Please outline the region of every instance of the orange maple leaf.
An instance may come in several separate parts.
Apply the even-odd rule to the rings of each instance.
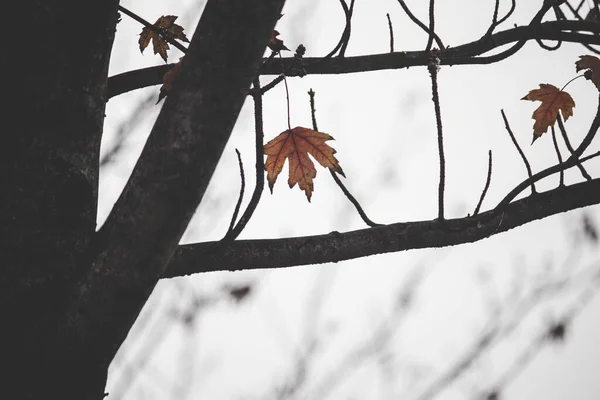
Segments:
[[[297,182],[300,189],[305,191],[309,203],[314,189],[313,180],[317,172],[313,163],[307,154],[309,154],[323,166],[344,176],[343,170],[334,156],[336,151],[324,142],[333,139],[331,135],[302,127],[296,127],[290,130],[286,130],[264,145],[264,153],[267,157],[265,165],[269,187],[272,193],[275,182],[284,165],[286,157],[289,161],[289,175],[288,184],[291,189]]]
[[[587,70],[584,74],[585,77],[593,82],[600,91],[600,59],[594,56],[588,55],[580,56],[580,60],[576,61],[576,71]]]
[[[153,29],[146,27],[143,28],[138,42],[142,54],[152,38],[154,54],[159,54],[166,63],[167,61],[167,51],[169,48],[168,40],[178,39],[188,43],[189,41],[183,32],[184,28],[173,22],[179,17],[171,15],[161,16],[153,25]]]
[[[273,30],[272,37],[268,43],[268,47],[273,51],[277,53],[278,53],[283,50],[288,50],[289,52],[289,49],[284,45],[283,40],[282,40],[276,37],[280,35],[280,34],[277,30]]]
[[[156,104],[158,104],[163,98],[167,96],[171,88],[176,75],[179,71],[181,66],[181,62],[184,57],[182,56],[179,61],[179,62],[172,66],[163,76],[163,85],[161,86],[158,100]]]
[[[552,84],[541,84],[539,89],[532,90],[521,100],[542,101],[541,105],[533,112],[532,117],[535,121],[534,126],[534,141],[547,131],[547,128],[554,125],[559,111],[560,110],[565,121],[573,114],[573,109],[575,106],[575,102],[569,93],[560,90]]]

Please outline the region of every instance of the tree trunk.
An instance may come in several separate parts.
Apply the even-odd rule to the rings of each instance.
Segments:
[[[83,365],[77,361],[78,347],[75,331],[65,335],[66,327],[57,326],[58,316],[64,314],[68,302],[69,288],[88,268],[90,245],[96,222],[99,148],[104,117],[105,93],[109,58],[117,19],[117,0],[50,0],[39,2],[22,0],[5,4],[8,26],[4,27],[8,45],[2,56],[12,60],[12,65],[2,62],[7,93],[3,93],[10,106],[3,111],[4,129],[0,151],[0,252],[2,263],[0,275],[0,314],[3,318],[0,333],[0,361],[2,365],[2,397],[9,399],[102,399],[109,359],[94,365]]]

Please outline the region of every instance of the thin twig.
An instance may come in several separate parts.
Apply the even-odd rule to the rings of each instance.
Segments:
[[[511,8],[509,10],[506,15],[499,20],[498,21],[496,25],[499,25],[505,21],[512,15],[516,8],[516,0],[512,0]]]
[[[497,20],[498,16],[499,4],[500,0],[496,0],[495,2],[495,6],[493,14],[492,21],[488,29],[484,35],[482,39],[487,41],[492,34],[494,30],[498,25],[498,21]]]
[[[285,76],[285,74],[281,74],[278,76],[262,88],[260,89],[260,93],[261,95],[265,93],[273,88],[278,84],[284,80]]]
[[[478,57],[470,56],[457,57],[450,61],[446,61],[451,65],[458,63],[458,62],[466,64],[491,64],[507,58],[511,56],[521,49],[526,43],[528,39],[526,38],[522,38],[509,48],[499,53],[489,56]],[[544,2],[540,9],[532,19],[528,26],[538,30],[543,18],[547,12],[552,6],[550,2]]]
[[[359,214],[362,220],[370,227],[383,226],[385,224],[376,223],[371,220],[366,214],[360,204],[352,194],[348,190],[340,179],[335,172],[330,170],[330,173],[336,183],[340,188],[344,194],[348,199],[354,206]]]
[[[528,176],[531,179],[533,175],[532,172],[531,167],[525,155],[517,141],[511,129],[507,118],[502,108],[501,112],[505,125],[505,127],[510,136],[513,143],[517,149],[524,163],[527,170]],[[531,185],[532,194],[537,193],[534,182],[532,182]]]
[[[554,146],[557,156],[559,164],[562,164],[563,160],[562,161],[562,156],[559,149],[556,137],[556,134],[554,126],[552,124],[551,129],[552,137]],[[559,186],[564,186],[564,170],[561,170],[559,174],[560,178],[559,179]]]
[[[312,88],[308,91],[310,103],[311,115],[313,130],[318,131],[318,127],[316,117],[315,100],[314,102],[315,93]]]
[[[239,150],[237,148],[235,149],[238,159],[239,166],[240,172],[241,184],[239,196],[231,220],[230,225],[227,232],[225,236],[227,236],[233,229],[243,200],[245,189],[245,176],[244,171],[243,164]]]
[[[253,214],[260,200],[264,186],[264,171],[263,140],[264,137],[263,126],[262,94],[253,95],[254,102],[255,124],[255,148],[256,162],[255,166],[256,176],[256,184],[251,198],[242,216],[236,225],[220,242],[225,243],[235,240],[243,230]],[[260,93],[260,82],[259,77],[256,77],[253,83],[253,88]]]
[[[579,158],[585,151],[591,143],[600,127],[600,97],[596,114],[588,132],[580,144],[566,161],[548,168],[537,173],[531,177],[525,180],[518,185],[506,195],[495,209],[500,210],[507,205],[529,185],[555,173],[569,168],[583,162],[584,159],[579,160]],[[585,160],[591,159],[586,156]]]
[[[557,120],[559,128],[566,146],[570,153],[570,154],[574,154],[574,150],[571,144],[567,134],[566,129],[564,125],[561,117],[560,114],[557,114]],[[589,181],[592,180],[591,176],[589,175],[581,163],[578,163],[577,166],[581,173],[584,178]]]
[[[334,180],[348,199],[355,207],[360,216],[367,225],[371,227],[383,226],[370,220],[359,203],[356,199],[348,190],[342,182],[334,171],[330,170],[331,175]],[[311,115],[313,127],[313,130],[318,131],[316,117],[315,100],[314,102],[315,93],[311,88],[308,93],[310,99]]]
[[[430,0],[429,3],[429,29],[431,33],[432,32],[435,32],[435,12],[434,14],[435,6],[435,0]],[[433,41],[433,37],[430,32],[428,41],[426,46],[425,51],[430,51],[432,47]]]
[[[432,101],[433,99],[436,118],[437,132],[440,169],[440,175],[438,193],[438,217],[440,220],[444,220],[444,201],[445,179],[445,160],[443,144],[443,135],[438,88],[437,80],[438,66],[438,62],[433,61],[427,66],[431,77],[432,87]]]
[[[142,24],[147,28],[160,34],[167,42],[175,47],[184,53],[187,53],[187,48],[182,45],[174,38],[164,34],[161,30],[155,27],[155,26],[136,14],[131,11],[120,5],[119,5],[117,9],[133,19]]]
[[[390,53],[393,53],[394,51],[394,37],[393,28],[391,20],[390,15],[388,12],[386,15],[388,21],[388,25],[390,38]]]
[[[412,13],[403,0],[398,0],[399,4],[400,4],[404,11],[411,20],[422,29],[431,37],[433,37],[436,42],[438,46],[442,51],[445,47],[437,34],[431,30],[415,16]]]
[[[345,52],[348,45],[351,33],[351,19],[352,17],[355,0],[351,0],[349,10],[348,8],[347,17],[347,22],[345,30],[342,37],[343,41],[338,56],[339,57],[343,58],[345,56]],[[339,0],[343,2],[346,0]]]
[[[597,157],[600,156],[600,151],[597,151],[597,152],[582,158],[579,160],[581,163],[585,162],[589,160]]]
[[[484,199],[489,188],[491,182],[492,170],[492,152],[493,151],[489,150],[488,172],[487,174],[486,183],[478,203],[475,210],[474,211],[473,216],[477,216],[479,212]]]
[[[317,65],[323,63],[328,60],[332,58],[335,54],[343,45],[346,40],[346,34],[350,31],[351,19],[352,15],[347,5],[344,0],[339,0],[345,14],[346,22],[344,30],[337,44],[327,55],[313,63],[312,65]]]

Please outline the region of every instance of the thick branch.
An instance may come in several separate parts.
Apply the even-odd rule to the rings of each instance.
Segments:
[[[529,40],[536,39],[559,40],[566,42],[593,44],[600,44],[600,35],[588,34],[567,31],[583,31],[593,33],[600,33],[600,24],[577,21],[552,21],[543,23],[536,27],[523,26],[496,33],[484,40],[480,40],[459,46],[438,51],[436,55],[441,61],[441,65],[452,65],[469,64],[467,57],[483,54],[501,46],[524,39]],[[305,71],[309,74],[339,74],[403,68],[414,66],[426,66],[430,60],[430,53],[423,51],[410,51],[350,57],[338,57],[325,60],[321,58],[304,58],[305,64]],[[161,84],[164,73],[169,69],[171,65],[163,65],[128,72],[114,76],[109,79],[109,87],[108,92],[109,98],[126,92],[144,87]],[[281,71],[281,63],[267,63],[261,70],[261,75],[279,75]],[[287,76],[293,76],[299,72],[292,67],[298,64],[292,56],[282,60]]]
[[[235,123],[252,81],[256,75],[265,49],[285,0],[258,0],[239,2],[232,0],[208,0],[186,56],[177,77],[127,184],[106,222],[96,237],[94,266],[88,275],[75,290],[67,319],[80,322],[78,328],[92,352],[109,358],[113,356],[157,281],[163,274],[188,223],[200,202]],[[112,344],[112,349],[96,345],[96,337],[102,337]]]
[[[475,216],[460,219],[425,221],[393,224],[379,227],[342,233],[334,232],[325,235],[265,240],[243,240],[234,242],[216,251],[216,242],[211,242],[179,246],[171,261],[165,277],[167,278],[211,271],[274,268],[343,261],[378,254],[422,248],[440,247],[475,242],[533,221],[571,210],[600,203],[600,178],[534,195],[508,204],[501,213],[493,210]]]

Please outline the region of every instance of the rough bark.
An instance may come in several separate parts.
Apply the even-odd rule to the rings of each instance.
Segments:
[[[0,278],[0,314],[3,318],[0,333],[0,362],[2,366],[2,397],[11,399],[72,398],[87,399],[89,393],[102,394],[106,372],[74,364],[72,359],[59,340],[61,327],[56,324],[57,318],[64,311],[68,298],[68,289],[85,269],[85,255],[95,229],[97,201],[99,147],[104,116],[108,64],[117,16],[117,1],[93,0],[83,2],[78,0],[31,1],[8,2],[5,6],[5,32],[12,34],[5,42],[3,57],[9,57],[16,62],[9,71],[2,69],[8,92],[2,93],[9,106],[3,106],[3,132],[0,153],[0,252],[2,263]]]

